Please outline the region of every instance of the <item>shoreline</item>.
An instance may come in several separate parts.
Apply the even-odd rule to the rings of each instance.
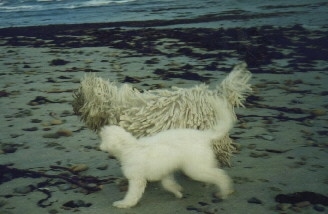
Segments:
[[[260,13],[250,13],[249,11],[239,10],[232,10],[217,14],[212,14],[200,15],[196,17],[186,18],[170,19],[166,19],[158,20],[160,19],[129,21],[102,22],[79,23],[61,24],[33,25],[29,26],[20,26],[0,27],[0,33],[3,29],[6,30],[10,29],[15,30],[31,28],[31,29],[44,28],[48,29],[65,28],[65,25],[69,29],[70,27],[77,28],[114,28],[118,27],[137,28],[149,28],[160,27],[173,28],[177,26],[182,27],[183,26],[187,28],[193,27],[195,25],[201,24],[205,26],[210,23],[231,22],[237,22],[241,21],[245,23],[251,22],[253,19],[253,24],[247,25],[245,26],[250,27],[260,27],[264,25],[271,25],[269,24],[262,24],[256,23],[256,20],[267,19],[265,18],[287,17],[292,16],[300,12],[282,12]],[[282,27],[297,25],[296,23],[291,23]],[[210,28],[223,27],[219,24],[216,26],[208,27]],[[328,24],[325,26],[321,26],[321,28],[328,28]]]
[[[231,10],[217,14],[212,14],[200,15],[196,17],[171,19],[158,19],[130,21],[98,22],[75,23],[65,24],[52,24],[40,25],[18,26],[12,26],[0,27],[0,32],[3,33],[7,31],[12,31],[17,33],[20,31],[26,31],[30,29],[35,30],[42,28],[54,32],[58,29],[70,30],[71,28],[76,29],[83,29],[87,28],[91,29],[110,28],[162,28],[160,27],[169,28],[192,28],[196,26],[199,27],[199,24],[205,28],[238,28],[232,23],[240,23],[239,26],[243,26],[247,28],[256,27],[256,28],[264,26],[276,26],[272,24],[257,23],[256,20],[264,20],[267,18],[292,17],[301,12],[288,12],[252,13],[249,11],[234,9],[236,10]],[[291,27],[295,25],[300,25],[299,23],[291,22],[290,23],[286,22],[286,24],[280,23],[275,27]],[[318,26],[318,29],[328,29],[328,23],[324,25]],[[231,26],[227,25],[222,26],[224,22],[232,24]],[[217,23],[217,25],[210,24],[212,23]],[[306,26],[310,28],[315,26]]]
[[[55,2],[52,4],[41,2],[34,3],[26,2],[22,5],[30,5],[25,8],[10,2],[5,2],[4,5],[13,5],[2,9],[3,18],[0,22],[0,26],[5,27],[42,25],[68,23],[66,24],[75,24],[83,22],[93,23],[104,22],[120,23],[121,26],[152,27],[190,27],[194,26],[199,27],[203,26],[216,28],[221,27],[257,27],[265,25],[272,25],[289,26],[300,23],[304,24],[305,27],[321,29],[324,24],[327,28],[327,20],[325,17],[325,12],[327,8],[327,3],[322,0],[317,0],[310,2],[301,0],[296,2],[290,3],[282,1],[274,2],[260,2],[256,1],[247,3],[245,2],[223,2],[207,1],[201,2],[195,1],[174,3],[169,1],[153,3],[148,1],[142,2],[125,1],[120,4],[110,4],[114,2],[94,2],[94,5],[88,5],[88,1],[68,2],[67,3]],[[11,10],[16,9],[21,12],[22,17]],[[66,7],[72,2],[73,7]],[[47,12],[48,7],[51,11]]]

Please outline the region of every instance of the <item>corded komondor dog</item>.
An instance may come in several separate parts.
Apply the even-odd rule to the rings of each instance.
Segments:
[[[172,129],[160,132],[150,137],[144,137],[137,139],[122,128],[118,126],[106,126],[100,130],[101,143],[100,149],[109,153],[118,159],[121,164],[123,173],[129,182],[128,191],[124,199],[113,203],[113,206],[120,208],[128,208],[136,205],[142,196],[148,181],[161,181],[163,187],[174,194],[178,198],[182,198],[182,187],[175,181],[173,173],[179,169],[192,179],[216,185],[220,189],[219,196],[223,199],[233,192],[232,182],[228,175],[221,169],[218,168],[216,159],[212,147],[212,139],[220,139],[227,134],[233,125],[234,117],[225,98],[222,98],[218,107],[222,109],[220,117],[222,119],[211,129],[207,130],[185,129]]]
[[[246,63],[241,63],[236,65],[227,77],[218,85],[216,90],[209,90],[205,84],[201,84],[191,88],[179,88],[175,87],[170,90],[161,89],[149,91],[141,92],[135,89],[129,84],[125,84],[118,86],[112,82],[106,81],[101,78],[94,75],[87,75],[81,82],[80,88],[74,93],[73,110],[90,129],[99,132],[101,128],[106,125],[118,125],[128,131],[136,138],[150,136],[159,132],[170,129],[187,128],[202,130],[213,128],[217,122],[221,120],[220,115],[221,110],[220,103],[222,98],[226,98],[230,104],[228,108],[234,113],[234,107],[242,106],[251,88],[248,83],[251,77],[251,73],[247,70]],[[227,133],[224,137],[213,139],[212,145],[217,158],[222,165],[230,165],[230,158],[235,148],[231,139]]]

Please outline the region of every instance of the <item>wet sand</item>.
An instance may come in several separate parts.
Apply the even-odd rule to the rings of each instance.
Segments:
[[[1,174],[0,179],[0,213],[209,213],[327,213],[328,178],[327,173],[327,149],[328,65],[327,60],[328,52],[327,31],[306,29],[299,25],[284,27],[263,26],[259,27],[214,29],[210,28],[158,28],[159,23],[143,24],[150,28],[137,28],[141,25],[101,24],[70,25],[0,29],[0,106],[2,110],[1,118],[0,155]],[[172,86],[187,87],[202,83],[208,84],[213,88],[227,75],[233,65],[246,60],[253,75],[252,81],[254,93],[248,98],[245,109],[236,109],[239,121],[230,134],[239,146],[232,160],[232,168],[224,168],[234,180],[236,192],[223,202],[215,198],[212,187],[191,180],[178,173],[178,180],[184,188],[184,198],[178,199],[166,192],[156,183],[150,184],[138,206],[127,211],[112,208],[111,203],[122,198],[126,190],[126,185],[117,162],[98,150],[99,139],[96,134],[86,128],[73,113],[71,105],[73,91],[78,88],[80,79],[86,74],[91,72],[101,77],[122,83],[128,83],[141,90],[146,89],[168,88]],[[290,194],[299,192],[298,197],[291,195],[294,200],[275,198],[280,194]]]

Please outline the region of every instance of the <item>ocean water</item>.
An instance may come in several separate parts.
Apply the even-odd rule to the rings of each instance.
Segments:
[[[196,20],[187,23],[190,24],[213,27],[247,26],[262,25],[288,25],[301,24],[307,27],[315,27],[320,28],[328,25],[328,2],[325,0],[277,0],[273,1],[253,0],[0,0],[0,28],[11,27],[59,24],[91,23],[160,20]],[[202,22],[198,19],[204,17],[214,17]]]

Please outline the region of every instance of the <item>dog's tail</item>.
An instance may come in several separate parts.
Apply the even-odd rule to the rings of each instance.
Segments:
[[[233,108],[230,102],[226,99],[228,98],[223,97],[221,102],[218,103],[218,109],[219,116],[216,124],[209,131],[208,129],[209,134],[213,140],[216,139],[220,139],[227,135],[232,128],[236,120],[235,113],[234,115]]]
[[[246,99],[246,98],[252,91],[251,85],[249,83],[249,79],[250,81],[252,75],[251,72],[247,69],[247,65],[245,62],[237,64],[230,73],[221,83],[218,87],[218,89],[221,93],[224,97],[225,96],[233,107],[244,107],[243,103]]]

